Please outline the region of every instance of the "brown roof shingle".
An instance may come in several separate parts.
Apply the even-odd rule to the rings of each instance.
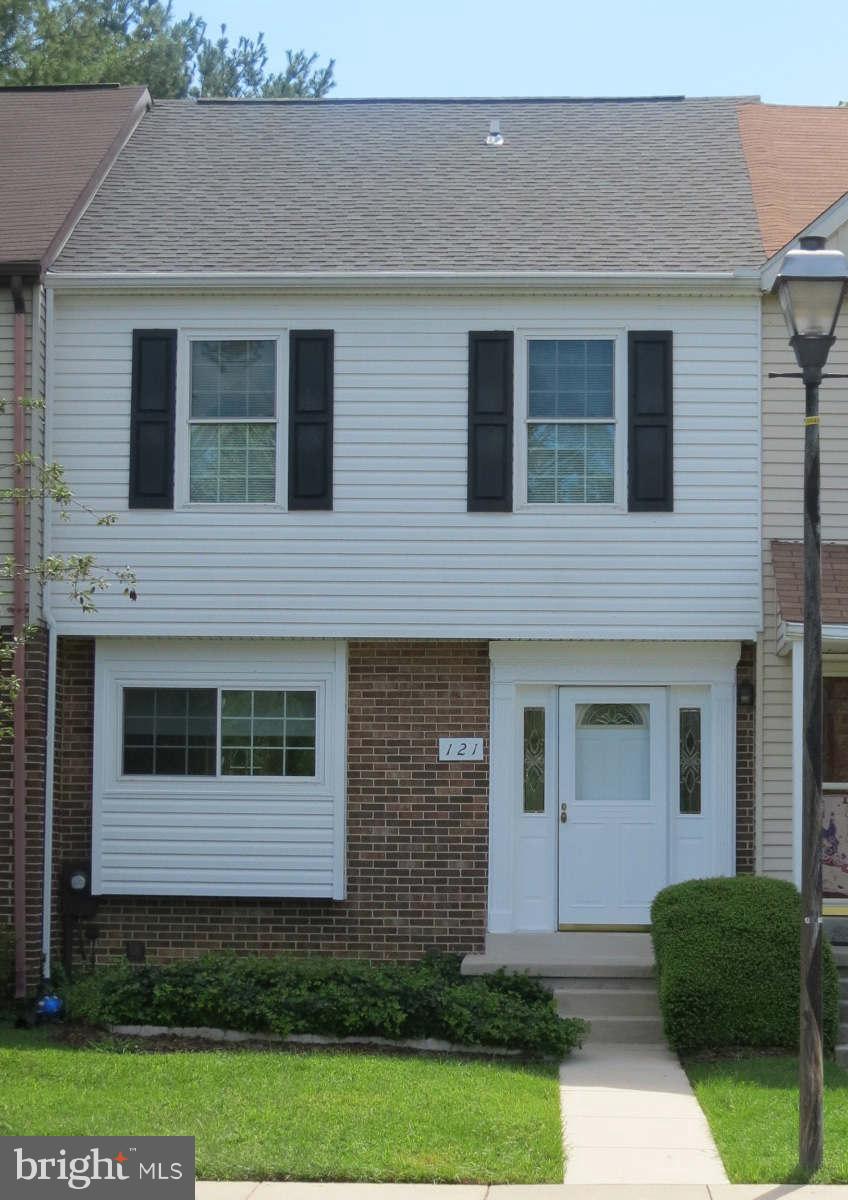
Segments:
[[[803,107],[756,104],[744,104],[739,107],[739,124],[765,253],[769,258],[790,241],[819,215],[848,191],[848,108]]]
[[[143,112],[149,96],[144,87],[92,87],[59,89],[0,88],[0,145],[3,149],[0,176],[0,268],[42,269],[51,244],[108,168],[123,141]]]
[[[804,577],[803,562],[803,543],[795,541],[775,540],[771,542],[772,561],[781,620],[789,622],[803,622]],[[826,625],[848,625],[848,543],[822,543],[822,622]]]

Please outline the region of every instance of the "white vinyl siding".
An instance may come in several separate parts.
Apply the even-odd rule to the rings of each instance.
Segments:
[[[781,311],[775,297],[766,297],[763,307],[763,518],[764,629],[760,645],[760,739],[758,781],[760,840],[760,869],[767,874],[792,879],[793,864],[792,661],[791,654],[777,655],[778,614],[770,547],[771,539],[803,539],[803,431],[804,395],[801,380],[789,378],[769,379],[769,372],[797,371]],[[821,512],[823,541],[848,541],[848,410],[845,403],[843,381],[823,382],[820,394],[821,424]],[[848,373],[848,314],[842,314],[827,369],[835,373]]]
[[[751,638],[760,620],[759,529],[758,300],[754,297],[565,296],[553,298],[298,297],[280,293],[216,295],[56,293],[54,451],[85,503],[119,513],[117,527],[97,530],[80,517],[54,527],[54,550],[88,549],[138,572],[139,601],[130,605],[119,593],[100,597],[94,618],[83,618],[58,586],[52,592],[62,633],[318,637]],[[675,352],[675,512],[653,514],[565,505],[553,512],[467,513],[468,331],[512,328],[554,337],[579,326],[582,330],[673,329]],[[234,311],[242,329],[333,328],[335,335],[334,508],[333,512],[158,510],[127,510],[131,330],[145,326],[232,336]]]
[[[95,760],[92,872],[96,894],[344,897],[345,721],[346,652],[343,642],[233,641],[166,639],[98,639],[95,647]],[[313,693],[315,700],[316,753],[314,775],[284,777],[252,774],[160,775],[123,773],[123,692],[144,688],[237,691],[250,693]]]

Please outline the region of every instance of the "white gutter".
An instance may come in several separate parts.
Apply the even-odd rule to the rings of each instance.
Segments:
[[[802,622],[793,622],[781,621],[777,633],[777,651],[779,655],[784,655],[789,652],[792,642],[803,641],[804,627]],[[848,642],[848,625],[822,623],[822,640],[824,649],[837,647],[841,649],[843,644]],[[831,647],[826,644],[831,643]]]
[[[179,289],[238,287],[261,290],[286,288],[331,291],[357,291],[377,288],[431,291],[553,289],[588,286],[612,292],[625,288],[646,291],[659,287],[686,290],[694,288],[728,289],[753,293],[759,291],[760,271],[754,268],[735,271],[627,272],[593,271],[481,271],[473,272],[439,271],[310,271],[98,272],[47,272],[45,284],[55,290],[132,290],[140,288]]]

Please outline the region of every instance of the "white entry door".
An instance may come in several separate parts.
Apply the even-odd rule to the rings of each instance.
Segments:
[[[667,708],[664,688],[560,688],[559,693],[559,922],[561,926],[646,925],[650,922],[650,906],[657,892],[669,882],[668,855],[667,749]]]

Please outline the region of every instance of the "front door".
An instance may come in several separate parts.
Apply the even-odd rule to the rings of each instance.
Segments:
[[[669,882],[666,762],[666,694],[663,688],[560,688],[559,693],[559,926],[621,926],[646,925],[650,922],[650,906],[657,892]]]

